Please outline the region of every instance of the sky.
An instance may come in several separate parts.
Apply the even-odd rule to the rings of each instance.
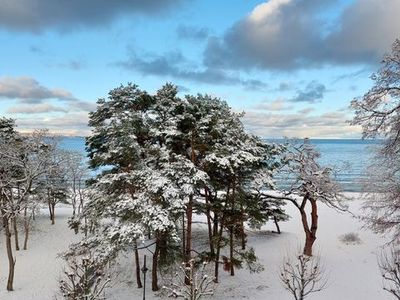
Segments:
[[[0,115],[15,119],[19,130],[23,132],[44,127],[57,134],[85,136],[91,132],[87,125],[88,112],[95,110],[97,99],[107,97],[109,90],[131,82],[152,94],[168,81],[178,86],[179,95],[203,93],[224,99],[235,111],[244,112],[243,122],[248,131],[263,137],[360,138],[360,128],[348,125],[353,113],[349,107],[351,100],[364,94],[372,87],[371,74],[378,70],[383,55],[390,51],[392,42],[400,36],[400,0],[178,0],[58,0],[0,0]]]

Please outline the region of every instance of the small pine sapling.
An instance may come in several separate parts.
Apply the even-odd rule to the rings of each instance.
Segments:
[[[64,299],[69,300],[101,300],[106,299],[104,291],[111,280],[109,275],[106,275],[104,266],[91,257],[83,257],[81,258],[73,258],[68,263],[68,269],[64,273],[64,279],[59,281],[59,285],[60,291]]]

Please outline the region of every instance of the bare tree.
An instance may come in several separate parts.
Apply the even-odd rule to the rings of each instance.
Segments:
[[[383,249],[378,257],[378,263],[383,279],[383,289],[388,292],[392,294],[395,298],[400,300],[400,252],[396,247],[392,245],[387,249]]]
[[[398,39],[393,43],[391,53],[384,55],[381,68],[376,73],[372,74],[371,78],[374,82],[373,87],[363,96],[352,101],[351,105],[355,112],[355,116],[351,123],[354,125],[361,125],[363,130],[363,137],[367,138],[384,137],[386,142],[382,152],[389,152],[394,153],[400,150],[400,66],[400,40]]]
[[[31,222],[34,217],[35,212],[38,208],[41,201],[37,194],[34,194],[34,191],[28,198],[27,202],[23,210],[23,222],[25,235],[24,239],[23,250],[27,250],[28,248],[28,242],[31,224]]]
[[[354,125],[361,125],[363,132],[363,138],[374,138],[376,137],[385,138],[369,169],[364,185],[364,190],[367,201],[364,206],[368,214],[364,219],[369,227],[376,232],[381,233],[393,233],[393,240],[399,240],[400,236],[400,222],[398,217],[400,213],[400,162],[399,158],[400,144],[400,40],[396,40],[392,46],[391,52],[384,55],[381,68],[375,73],[371,77],[374,82],[373,86],[366,94],[359,98],[354,99],[351,105],[355,112],[355,116],[351,123]]]
[[[180,267],[178,273],[176,273],[176,280],[170,283],[170,286],[164,286],[164,290],[165,289],[170,292],[170,297],[181,298],[188,300],[198,300],[203,298],[206,296],[210,296],[214,294],[215,288],[213,278],[210,278],[206,271],[207,262],[203,262],[199,269],[196,268],[195,263],[193,259],[191,259],[188,266],[185,262]],[[189,280],[189,284],[186,284],[187,277]]]
[[[58,203],[62,202],[67,203],[68,193],[69,195],[68,170],[69,172],[67,163],[69,158],[67,151],[59,149],[58,144],[56,139],[51,139],[51,145],[48,150],[47,154],[46,167],[46,171],[42,179],[42,186],[46,193],[46,200],[48,205],[51,224],[54,225],[55,223],[55,208]]]
[[[297,256],[295,261],[294,261],[288,257],[285,258],[280,273],[280,278],[286,290],[288,290],[293,296],[295,300],[302,300],[312,293],[318,292],[322,290],[326,287],[327,281],[324,268],[321,264],[319,257],[313,257],[302,254]]]
[[[47,147],[44,141],[46,135],[46,131],[36,131],[31,136],[23,137],[14,131],[14,124],[13,120],[1,119],[0,124],[1,133],[0,138],[0,209],[6,241],[7,254],[9,265],[9,271],[7,283],[7,291],[13,291],[14,271],[16,261],[13,254],[11,244],[11,234],[10,225],[14,222],[17,215],[21,213],[27,205],[29,196],[31,194],[34,183],[45,171],[45,152]],[[11,131],[13,134],[6,134]]]
[[[73,216],[80,213],[82,211],[84,203],[84,197],[85,181],[88,177],[88,167],[84,156],[80,152],[74,151],[65,151],[65,164],[67,173],[67,177],[70,184],[71,193],[70,197],[73,210]]]
[[[365,178],[362,181],[364,202],[363,207],[364,213],[361,217],[367,227],[376,233],[390,235],[392,241],[399,241],[400,239],[400,190],[400,179],[399,181],[400,162],[397,154],[391,154],[381,155],[377,153],[367,170]]]

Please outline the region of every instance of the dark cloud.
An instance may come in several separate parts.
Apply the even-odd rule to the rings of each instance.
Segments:
[[[186,93],[186,92],[190,92],[190,89],[189,88],[182,85],[178,85],[177,87],[179,92]]]
[[[336,27],[324,19],[321,15],[338,4],[336,0],[271,0],[257,6],[249,15],[232,26],[221,38],[210,37],[204,55],[204,64],[210,66],[237,69],[250,69],[255,68],[273,70],[290,70],[302,68],[318,67],[328,64],[374,64],[378,63],[383,53],[389,49],[394,39],[400,36],[400,19],[398,15],[400,8],[400,0],[355,0],[347,5],[335,20]]]
[[[66,62],[62,63],[51,64],[53,63],[48,64],[49,67],[52,67],[63,68],[75,71],[79,71],[83,69],[87,66],[87,64],[86,60],[80,59],[73,59]]]
[[[88,111],[86,112],[94,111],[96,108],[96,103],[85,101],[77,100],[79,101],[77,101],[70,103],[69,104],[70,109],[77,110]]]
[[[0,0],[0,26],[9,30],[35,32],[39,32],[51,28],[56,28],[60,30],[67,30],[90,26],[104,26],[119,17],[131,14],[139,14],[156,15],[176,7],[182,0],[120,0],[116,1],[104,0],[5,0]]]
[[[316,81],[311,81],[303,90],[299,90],[296,96],[289,100],[289,101],[294,102],[304,102],[313,103],[318,102],[323,99],[324,95],[324,93],[327,91],[326,86]]]
[[[74,70],[79,70],[83,69],[86,65],[86,63],[84,61],[80,60],[72,60],[67,63],[62,65],[69,69]]]
[[[377,63],[381,60],[381,56],[389,49],[394,40],[400,36],[400,20],[399,16],[400,6],[400,1],[396,0],[356,0],[353,4],[347,7],[344,11],[339,21],[340,26],[329,34],[326,41],[330,48],[331,60],[346,63]]]
[[[291,89],[292,88],[292,84],[291,84],[288,82],[281,82],[279,85],[278,89],[276,90],[281,91],[287,91]]]
[[[208,29],[203,27],[201,28],[194,26],[179,25],[176,30],[178,37],[182,39],[202,40],[206,39],[208,37],[210,33]]]
[[[169,76],[180,79],[209,84],[240,85],[247,89],[256,90],[261,90],[267,87],[265,83],[259,80],[249,79],[244,79],[235,74],[232,74],[220,69],[216,69],[209,67],[200,69],[189,66],[183,55],[179,52],[172,52],[162,56],[150,55],[145,56],[150,58],[146,60],[140,57],[131,51],[129,58],[127,60],[117,63],[117,65],[126,69],[136,71],[144,75]]]
[[[305,0],[271,0],[256,7],[250,15],[233,25],[225,34],[222,39],[218,38],[210,38],[205,52],[204,63],[208,65],[214,65],[229,68],[237,68],[288,69],[317,63],[311,56],[321,56],[327,50],[319,44],[321,39],[319,28],[322,27],[321,21],[314,16],[315,11],[323,4],[327,5],[327,1]],[[310,7],[309,3],[315,3],[315,8]]]
[[[76,99],[71,93],[63,89],[50,89],[42,85],[34,79],[29,77],[2,77],[0,80],[0,98],[11,99],[16,99],[22,102],[29,103],[39,103],[46,99],[59,99],[65,101],[75,101]]]
[[[365,67],[353,72],[343,74],[336,77],[332,82],[333,83],[335,83],[342,80],[353,80],[366,74],[370,74],[372,73],[372,69],[368,67]]]
[[[45,53],[44,52],[42,48],[38,46],[33,45],[29,47],[29,50],[34,53],[41,54]]]

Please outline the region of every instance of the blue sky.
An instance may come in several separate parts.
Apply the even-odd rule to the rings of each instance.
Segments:
[[[372,85],[370,75],[379,68],[379,62],[383,54],[389,51],[392,43],[400,34],[400,0],[272,0],[266,1],[244,0],[149,0],[145,1],[131,0],[108,1],[104,0],[0,0],[0,115],[17,119],[18,129],[28,132],[34,128],[49,128],[52,132],[71,135],[87,135],[90,129],[86,126],[88,112],[94,109],[96,100],[106,96],[110,89],[131,81],[152,94],[167,81],[178,85],[182,96],[187,93],[207,93],[224,99],[237,111],[245,111],[244,123],[249,131],[265,137],[280,137],[343,138],[360,137],[359,128],[350,126],[345,122],[353,117],[349,105],[351,100],[364,94]]]

